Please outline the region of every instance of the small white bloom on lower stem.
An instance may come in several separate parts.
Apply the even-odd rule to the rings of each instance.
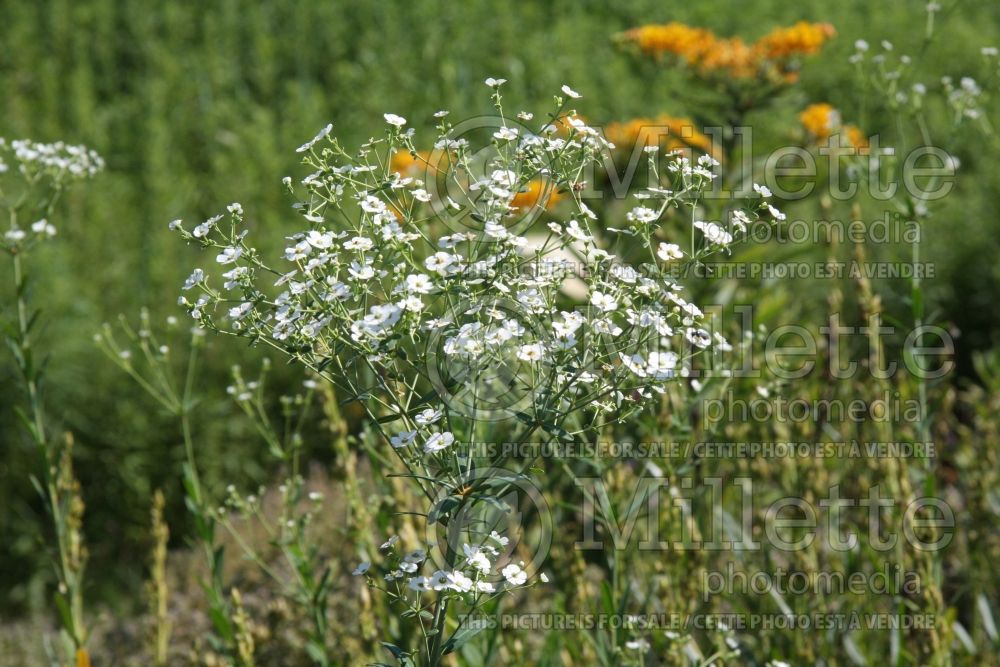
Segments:
[[[426,440],[424,447],[424,451],[429,453],[441,451],[453,444],[455,438],[451,432],[435,432]]]

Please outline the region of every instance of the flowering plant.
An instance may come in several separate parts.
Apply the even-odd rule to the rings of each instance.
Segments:
[[[298,149],[311,173],[296,186],[286,177],[284,186],[300,196],[294,206],[305,227],[290,236],[280,264],[271,263],[249,242],[245,212],[239,204],[189,230],[179,220],[171,224],[186,240],[214,251],[222,276],[197,268],[186,281],[180,301],[200,327],[275,348],[334,384],[347,399],[360,402],[407,476],[427,500],[426,521],[448,528],[447,543],[430,555],[422,548],[401,555],[392,538],[383,545],[385,591],[420,623],[428,664],[436,664],[470,635],[462,622],[446,637],[449,606],[476,610],[500,594],[526,585],[538,565],[515,560],[517,542],[499,533],[495,507],[504,490],[524,478],[531,462],[491,454],[485,446],[494,441],[580,441],[640,410],[704,353],[729,347],[665,267],[724,251],[763,215],[782,215],[766,202],[767,188],[755,188],[762,197],[730,211],[725,223],[702,221],[699,198],[714,178],[715,159],[671,154],[664,173],[657,172],[656,147],[648,149],[656,184],[636,194],[638,202],[618,229],[602,222],[582,198],[583,176],[611,145],[567,106],[580,95],[565,85],[549,118],[530,131],[531,114],[506,115],[500,91],[503,81],[489,79],[495,115],[485,146],[477,146],[439,111],[433,153],[420,153],[405,118],[386,113],[387,132],[351,153],[332,136],[330,125]],[[690,243],[685,250],[665,236],[663,220],[680,211],[690,218]],[[568,200],[566,220],[544,219],[551,197]],[[354,572],[378,587],[367,560]],[[402,153],[411,156],[405,174],[394,169]],[[627,249],[640,251],[640,264],[624,261]],[[403,662],[411,659],[406,649],[389,649]],[[421,570],[431,561],[438,567],[428,575]]]
[[[83,579],[87,555],[82,535],[84,506],[72,464],[72,437],[68,432],[62,442],[54,438],[46,413],[42,388],[45,363],[37,357],[35,331],[39,315],[30,300],[27,258],[37,245],[55,236],[57,229],[49,221],[60,195],[72,182],[95,176],[104,168],[103,158],[83,145],[68,145],[62,142],[42,143],[26,139],[10,141],[0,137],[0,210],[7,212],[9,225],[0,238],[0,250],[12,260],[16,319],[4,328],[4,338],[13,356],[27,401],[26,409],[16,408],[39,455],[38,476],[32,480],[50,516],[55,535],[55,552],[51,559],[59,583],[55,598],[60,614],[63,644],[69,661],[82,666],[90,664],[86,647],[88,632],[84,616]]]

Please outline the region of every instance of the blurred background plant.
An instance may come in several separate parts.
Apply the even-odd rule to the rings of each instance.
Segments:
[[[697,131],[733,119],[686,95],[695,73],[708,97],[725,106],[731,83],[653,58],[628,56],[611,36],[645,25],[682,23],[696,34],[740,51],[803,20],[824,25],[822,47],[773,79],[767,103],[747,107],[741,119],[754,128],[755,149],[823,140],[835,108],[846,134],[851,124],[891,145],[922,140],[919,126],[956,129],[937,135],[962,166],[955,189],[922,229],[922,259],[937,267],[937,276],[921,285],[924,315],[958,333],[957,370],[948,383],[929,387],[933,419],[922,425],[945,450],[921,476],[959,509],[960,535],[941,561],[904,560],[903,567],[936,569],[918,608],[940,610],[953,624],[939,638],[771,634],[702,636],[697,650],[685,638],[620,631],[601,636],[517,634],[499,650],[507,661],[546,664],[662,658],[684,665],[685,655],[730,651],[726,638],[754,655],[797,662],[865,660],[892,654],[894,664],[948,658],[988,665],[997,651],[998,465],[997,333],[1000,329],[997,197],[995,110],[961,78],[969,75],[987,92],[1000,72],[992,47],[1000,42],[1000,5],[971,2],[914,3],[729,1],[664,6],[650,0],[611,5],[563,0],[498,8],[488,3],[392,2],[387,4],[174,2],[153,9],[141,2],[46,0],[0,3],[0,90],[5,90],[0,135],[87,143],[107,158],[107,172],[85,192],[69,191],[54,205],[60,240],[32,249],[34,295],[43,294],[48,314],[33,331],[36,349],[52,350],[46,385],[48,434],[73,432],[73,470],[88,508],[82,536],[88,547],[88,630],[107,664],[154,663],[148,624],[121,622],[168,594],[171,662],[217,664],[253,653],[258,664],[310,664],[303,611],[252,563],[229,557],[217,572],[185,547],[199,532],[197,514],[185,507],[182,471],[188,456],[175,411],[141,395],[89,338],[104,322],[147,306],[153,323],[177,315],[175,287],[185,279],[192,254],[169,235],[168,219],[207,219],[220,201],[242,201],[263,239],[291,230],[281,178],[294,173],[294,148],[331,119],[345,142],[364,142],[385,110],[404,110],[412,124],[433,125],[431,114],[445,105],[456,118],[488,112],[480,94],[484,75],[507,76],[507,95],[526,109],[541,105],[566,81],[587,96],[588,122],[596,125],[669,115],[674,124]],[[342,583],[361,553],[372,553],[382,535],[416,530],[392,508],[413,503],[406,490],[359,464],[355,452],[376,442],[356,411],[319,387],[323,408],[303,421],[296,447],[305,488],[325,496],[313,543],[327,555],[336,585],[327,623],[340,642],[331,664],[387,659],[385,652],[365,653],[391,619],[357,582]],[[39,526],[49,502],[30,487],[38,463],[14,410],[0,410],[0,508],[0,615],[7,619],[0,642],[10,664],[40,664],[36,638],[49,629],[53,570],[38,554]],[[258,487],[295,476],[251,415],[226,393],[236,359],[249,368],[245,349],[203,340],[195,422],[200,483],[219,504],[229,483],[253,491],[278,523],[287,501]],[[536,611],[628,608],[640,599],[673,612],[701,610],[696,573],[718,565],[699,552],[619,564],[573,548],[573,537],[553,543],[552,556],[566,567],[553,578],[554,592],[521,603]],[[914,313],[912,284],[902,280],[719,280],[708,288],[718,303],[755,303],[757,323],[771,328],[793,320],[819,327],[831,313],[849,313],[858,324],[872,311],[905,323]],[[777,465],[748,459],[717,466],[723,476],[751,475],[766,498],[796,491],[808,498],[847,478],[858,496],[878,480],[912,481],[889,463],[794,459]],[[701,392],[789,393],[786,383],[765,379],[710,383],[664,399],[666,410],[627,437],[706,439],[692,407]],[[835,424],[822,419],[806,424],[713,424],[708,434],[735,440],[886,438],[885,423]],[[857,248],[785,243],[761,247],[741,260],[822,261],[868,255],[906,257],[910,247]],[[252,411],[279,425],[305,377],[278,365]],[[877,399],[882,388],[860,380],[836,383],[814,376],[793,386],[796,396]],[[882,77],[896,65],[859,69],[857,40],[871,44],[868,58],[910,54],[905,89]],[[811,611],[818,602],[804,596],[782,601],[746,595],[710,608]],[[219,633],[198,586],[215,576],[224,582],[216,602],[233,628],[228,644],[206,641]],[[643,466],[604,464],[612,500],[627,502]],[[788,205],[789,217],[854,216],[818,196]],[[806,573],[863,566],[813,549],[795,557]],[[23,405],[17,362],[0,366],[0,405]],[[833,609],[894,608],[911,600],[844,598],[821,603]],[[248,544],[269,567],[284,568],[282,552],[258,533]],[[148,553],[170,526],[167,564],[149,568],[135,554]],[[921,83],[947,99],[914,113],[913,83]],[[664,475],[688,474],[706,463],[653,461]],[[580,491],[552,474],[552,493],[576,500]],[[164,490],[159,531],[150,529],[154,490]],[[2,282],[0,303],[16,303],[16,285]],[[173,377],[185,374],[185,355],[170,354]],[[229,553],[243,551],[228,530],[218,532]],[[892,437],[917,440],[912,424],[900,424]],[[919,387],[903,382],[889,390],[915,397]],[[555,523],[572,527],[576,518],[565,507]],[[152,571],[154,585],[147,601],[138,594]],[[972,123],[952,123],[971,108],[980,112]],[[485,649],[470,642],[465,659]]]

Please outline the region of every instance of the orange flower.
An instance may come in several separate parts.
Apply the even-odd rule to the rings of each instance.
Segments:
[[[398,151],[392,155],[390,162],[390,170],[398,174],[403,177],[408,177],[419,178],[429,170],[434,170],[431,166],[431,153],[426,151],[418,151],[415,156],[408,151]]]
[[[528,182],[523,190],[515,194],[510,206],[523,213],[539,204],[546,209],[551,209],[566,196],[558,191],[550,182],[542,179],[533,179]]]
[[[645,146],[651,145],[658,140],[662,147],[667,151],[691,147],[711,155],[715,153],[711,139],[696,128],[692,120],[663,114],[654,118],[637,118],[623,122],[611,122],[604,128],[606,138],[621,149],[630,148],[641,142]]]
[[[764,58],[772,60],[782,59],[797,55],[809,55],[818,53],[826,41],[836,35],[836,31],[830,23],[810,23],[803,20],[790,27],[777,28],[757,41],[754,46],[754,50]]]
[[[869,147],[869,143],[867,138],[861,129],[854,125],[848,125],[844,127],[844,131],[848,144],[857,149],[860,154],[867,154]]]
[[[839,114],[832,105],[825,103],[817,103],[810,105],[799,114],[799,119],[807,131],[817,139],[822,141],[829,137],[840,124]]]
[[[754,78],[777,71],[781,81],[794,84],[796,77],[787,73],[782,61],[796,55],[805,55],[817,53],[824,43],[836,33],[833,26],[827,23],[817,24],[802,21],[790,27],[776,29],[750,46],[738,37],[722,38],[703,28],[695,28],[676,22],[660,25],[646,25],[629,30],[618,36],[618,40],[636,45],[640,51],[648,55],[671,54],[680,58],[689,66],[696,68],[703,74],[722,73],[732,78],[741,79]]]
[[[672,53],[687,60],[689,64],[693,64],[699,60],[706,51],[712,48],[716,40],[715,35],[710,31],[698,28],[694,28],[678,22],[672,22],[664,25],[646,25],[625,32],[623,38],[627,41],[635,43],[643,52],[650,54]]]
[[[816,103],[809,106],[799,114],[799,118],[805,129],[818,141],[824,141],[836,133],[840,133],[847,145],[858,149],[858,153],[866,153],[869,145],[863,132],[857,125],[842,125],[839,112],[832,105],[825,103]]]

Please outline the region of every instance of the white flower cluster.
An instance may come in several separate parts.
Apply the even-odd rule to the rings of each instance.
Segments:
[[[63,142],[41,143],[26,139],[8,141],[0,136],[0,174],[8,171],[10,167],[8,160],[14,164],[19,172],[30,179],[45,175],[58,182],[74,179],[93,177],[104,168],[104,161],[96,152],[82,145],[71,145]]]
[[[962,77],[956,87],[951,77],[942,78],[942,84],[946,93],[948,104],[959,119],[964,118],[974,120],[980,119],[983,113],[981,99],[984,93],[978,83],[971,77]]]
[[[43,218],[31,224],[28,230],[17,227],[12,227],[4,233],[3,240],[8,248],[20,247],[27,243],[53,237],[56,235],[56,228],[45,219]]]
[[[60,142],[48,144],[35,142],[27,139],[8,141],[0,136],[0,207],[7,203],[3,200],[14,193],[24,201],[34,189],[38,198],[49,203],[49,207],[42,207],[41,212],[36,211],[35,215],[45,216],[54,198],[45,189],[59,189],[69,181],[92,177],[104,168],[104,162],[96,152],[81,145],[70,145]],[[26,226],[19,224],[16,217],[12,215],[9,227],[0,238],[0,248],[12,252],[23,252],[35,244],[56,235],[56,227],[50,223],[46,217],[40,217]],[[23,182],[8,190],[2,178],[19,179]],[[11,203],[15,209],[19,205]]]
[[[423,548],[400,554],[397,550],[398,536],[391,536],[379,549],[386,553],[384,567],[386,571],[382,578],[387,582],[395,582],[397,592],[401,597],[405,591],[414,591],[418,594],[432,591],[445,594],[469,595],[469,602],[483,594],[489,595],[510,591],[528,586],[529,576],[522,563],[509,562],[501,568],[496,564],[508,542],[508,538],[493,530],[481,545],[474,546],[467,543],[462,545],[462,553],[457,566],[451,569],[438,569],[427,575],[421,575],[420,570],[428,561],[428,554]],[[352,571],[353,576],[371,576],[371,561],[363,561]],[[544,583],[548,581],[546,575],[540,574],[538,580]]]
[[[893,60],[893,45],[887,41],[881,41],[883,52],[871,57],[872,71],[872,81],[886,96],[891,106],[898,108],[908,108],[912,111],[920,111],[924,106],[929,90],[925,83],[918,81],[907,83],[909,75],[916,74],[911,56],[901,54]],[[953,114],[953,120],[956,126],[967,120],[980,120],[983,116],[984,91],[976,80],[969,76],[960,77],[957,85],[950,75],[941,78],[941,89],[945,103]],[[856,40],[855,51],[848,60],[860,68],[865,64],[870,45],[864,40]],[[998,51],[995,47],[983,47],[980,54],[989,61],[996,58]]]
[[[608,148],[600,133],[560,110],[536,134],[503,126],[494,135],[495,158],[475,165],[478,153],[442,119],[425,181],[391,170],[392,155],[402,151],[418,154],[412,131],[398,132],[402,119],[389,113],[387,139],[371,141],[350,155],[324,130],[302,150],[312,173],[301,182],[306,195],[295,205],[307,227],[289,237],[280,265],[265,264],[259,251],[247,243],[243,209],[238,204],[187,231],[178,220],[170,225],[187,239],[214,250],[222,272],[220,289],[205,270],[195,269],[183,287],[201,294],[179,299],[199,325],[266,342],[338,381],[353,368],[401,380],[415,397],[427,395],[434,365],[511,369],[509,380],[529,401],[517,409],[537,423],[555,423],[584,406],[615,415],[661,391],[699,352],[714,345],[729,348],[723,337],[710,333],[702,310],[682,297],[682,287],[663,266],[686,257],[679,244],[660,241],[671,213],[694,207],[718,163],[704,155],[693,165],[685,156],[672,156],[665,182],[636,194],[642,203],[627,214],[628,229],[607,228],[579,196],[581,173]],[[384,409],[403,426],[385,435],[402,457],[416,461],[451,449],[459,439],[448,404],[398,398],[398,392],[376,385]],[[726,248],[765,212],[782,215],[764,200],[771,194],[762,188],[746,210],[734,209],[725,223],[692,220],[690,262]],[[527,192],[560,193],[562,221],[526,219],[515,199]],[[465,196],[462,201],[440,193],[443,183]],[[377,393],[350,385],[355,395]],[[478,369],[463,379],[475,385]]]

